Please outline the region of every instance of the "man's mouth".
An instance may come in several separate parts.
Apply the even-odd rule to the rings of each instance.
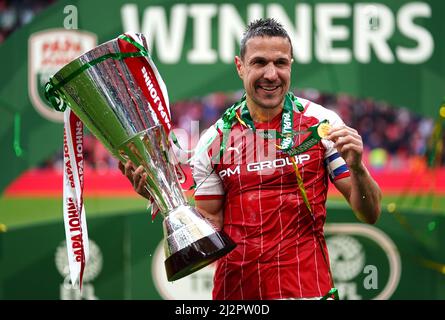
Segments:
[[[272,92],[274,91],[280,87],[280,85],[276,86],[266,85],[258,85],[258,88],[268,92]]]

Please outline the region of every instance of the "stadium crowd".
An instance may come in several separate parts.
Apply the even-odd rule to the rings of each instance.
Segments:
[[[332,94],[322,93],[314,89],[305,89],[303,90],[293,90],[296,95],[305,98],[322,105],[338,113],[347,125],[357,129],[362,136],[365,147],[365,161],[374,169],[402,170],[407,168],[413,169],[426,166],[426,158],[427,148],[434,125],[434,120],[417,115],[405,108],[397,108],[385,102],[377,101],[370,98],[357,98],[344,94]],[[172,104],[172,111],[173,121],[178,128],[189,129],[192,120],[200,119],[199,128],[205,128],[212,124],[223,112],[229,106],[241,96],[242,92],[236,92],[231,94],[213,93],[201,99],[193,99]],[[445,156],[442,154],[441,165],[445,164]]]
[[[44,9],[49,5],[55,2],[55,0],[0,0],[0,44],[14,31],[20,27],[27,24],[32,20],[35,15]]]

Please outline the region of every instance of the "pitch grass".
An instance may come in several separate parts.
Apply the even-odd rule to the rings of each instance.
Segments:
[[[2,197],[0,200],[0,224],[4,224],[8,229],[36,223],[46,223],[52,221],[62,220],[63,216],[62,205],[62,199],[51,197],[26,198]],[[84,199],[86,213],[87,217],[93,217],[118,214],[123,214],[142,211],[146,209],[147,203],[143,198],[137,197],[130,197],[126,198],[118,197],[97,197]]]
[[[21,227],[31,224],[44,223],[62,220],[62,199],[55,197],[39,198],[9,197],[2,197],[0,200],[0,233],[5,227],[8,229]],[[84,199],[87,217],[107,216],[119,214],[129,214],[146,210],[147,201],[139,197],[88,197]],[[432,212],[445,215],[445,196],[440,197],[436,195],[426,196],[416,196],[412,195],[408,197],[394,196],[385,196],[382,202],[382,208],[389,208],[395,205],[399,209],[412,209],[417,212],[420,211]],[[328,207],[348,206],[342,195],[328,198]]]
[[[409,209],[415,212],[425,212],[438,214],[445,215],[445,196],[437,195],[433,194],[423,195],[415,195],[414,194],[401,196],[402,195],[384,195],[382,202],[382,209],[386,209],[390,212],[396,208],[401,209]],[[328,205],[336,206],[343,205],[347,205],[347,201],[340,195],[336,196],[332,196],[328,198]]]

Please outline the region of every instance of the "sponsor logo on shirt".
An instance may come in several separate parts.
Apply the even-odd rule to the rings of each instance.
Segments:
[[[240,152],[239,148],[241,147],[242,143],[242,142],[236,147],[229,147],[228,146],[227,151],[235,151],[237,155],[238,153],[238,156]]]
[[[270,170],[272,169],[281,168],[287,166],[292,166],[292,163],[289,157],[281,158],[272,160],[268,160],[259,162],[254,162],[246,164],[246,168],[247,172],[261,172],[267,170],[269,174],[272,174],[274,170]],[[221,179],[225,177],[229,177],[233,175],[240,174],[240,165],[238,165],[234,168],[228,168],[219,172],[219,175]],[[301,154],[294,157],[297,164],[301,164],[306,161],[310,160],[310,155],[306,154]]]

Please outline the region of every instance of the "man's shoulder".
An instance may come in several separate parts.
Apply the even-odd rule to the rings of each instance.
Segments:
[[[312,101],[308,99],[297,96],[296,97],[299,102],[300,102],[304,109],[303,113],[305,113],[308,111],[314,112],[315,111],[322,112],[326,111],[329,112],[330,110],[319,104]]]
[[[204,129],[200,135],[199,141],[198,144],[201,145],[205,144],[210,140],[214,139],[215,137],[219,135],[219,130],[217,125],[216,124],[218,123],[215,123],[206,129]]]
[[[298,101],[301,103],[304,108],[303,112],[302,112],[305,116],[317,118],[319,121],[328,120],[332,123],[336,123],[337,122],[342,121],[341,119],[336,112],[325,107],[319,104],[307,99],[299,97],[297,97]]]

